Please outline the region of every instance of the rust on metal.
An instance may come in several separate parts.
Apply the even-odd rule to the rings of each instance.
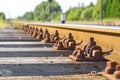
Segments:
[[[45,38],[46,34],[49,34],[48,30],[46,28],[43,34],[43,40]]]
[[[36,37],[36,39],[41,40],[43,39],[43,31],[41,27],[40,30],[39,29]]]
[[[53,48],[57,50],[63,50],[64,48],[63,43],[59,41],[58,41],[54,44]]]
[[[48,30],[46,28],[43,34],[43,39],[45,43],[50,43],[50,34]]]
[[[54,43],[60,40],[59,34],[57,29],[54,34],[52,34],[50,38],[51,38],[51,41],[49,42]]]
[[[95,37],[96,40],[99,45],[101,45],[101,46],[103,50],[104,51],[112,49],[115,50],[109,55],[105,56],[106,59],[113,60],[120,64],[119,56],[120,46],[120,45],[116,45],[116,44],[120,44],[120,39],[119,34],[120,36],[120,30],[109,29],[95,28],[91,28],[89,29],[85,27],[85,28],[81,26],[77,27],[73,25],[72,27],[65,25],[61,25],[55,24],[57,25],[45,24],[38,24],[30,23],[24,24],[26,23],[21,23],[20,22],[21,26],[23,26],[22,28],[26,26],[27,25],[29,25],[29,27],[35,27],[42,28],[43,30],[47,28],[51,33],[54,33],[55,30],[58,30],[60,34],[58,35],[61,36],[67,36],[67,34],[71,32],[73,35],[75,40],[78,41],[81,39],[82,40],[85,42],[87,42],[91,36]],[[79,45],[75,47],[81,47],[81,45],[79,46]]]
[[[33,26],[30,31],[29,35],[32,36],[33,33],[35,29]]]
[[[33,33],[32,36],[32,37],[36,38],[38,33],[38,28],[36,28]]]
[[[62,41],[64,42],[59,42],[63,45],[63,49],[61,50],[74,50],[76,47],[76,42],[73,38],[72,33],[69,33],[68,38],[66,38]],[[56,48],[54,47],[56,47],[58,46],[53,46],[56,50],[57,49],[58,49],[60,48]],[[58,44],[59,41],[55,43],[56,44]]]
[[[74,50],[72,54],[73,55],[68,56],[75,61],[84,61],[85,60],[85,56],[84,51],[79,48],[78,48]]]
[[[115,68],[117,64],[115,61],[108,61],[106,64],[105,73],[108,74],[113,74],[115,70]]]
[[[111,80],[115,80],[120,79],[120,65],[119,65],[114,61],[109,61],[107,62],[106,63],[106,67],[104,71],[103,73],[102,71],[102,75],[106,77],[107,75],[107,78],[114,78]]]
[[[50,43],[50,35],[48,34],[46,34],[44,38],[44,42],[46,43]]]
[[[89,60],[94,61],[99,61],[104,60],[102,56],[103,55],[102,50],[103,49],[99,46],[95,44],[97,43],[95,42],[93,37],[91,37],[89,42],[85,45],[83,50],[79,49],[77,49],[72,53],[74,54],[70,55],[70,58],[76,61],[87,60],[85,61]],[[75,54],[77,55],[74,55]]]
[[[116,79],[120,79],[120,65],[116,65],[115,72],[114,71],[113,75]]]
[[[69,49],[70,50],[74,50],[76,46],[76,42],[73,38],[72,33],[69,33],[68,38],[65,38],[63,41],[63,43],[64,47]]]

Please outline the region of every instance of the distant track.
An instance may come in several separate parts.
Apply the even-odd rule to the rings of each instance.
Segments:
[[[105,29],[109,29],[120,30],[120,26],[110,26],[96,25],[90,25],[86,24],[88,25],[84,24],[68,24],[54,23],[47,23],[33,22],[23,22],[23,24],[27,24],[25,25],[30,24],[43,25],[50,25],[55,26],[59,26],[72,27],[79,27],[88,28],[92,28]]]

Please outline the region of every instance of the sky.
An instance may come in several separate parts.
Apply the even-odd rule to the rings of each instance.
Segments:
[[[43,1],[48,1],[46,0],[0,0],[0,12],[4,12],[6,16],[6,18],[14,18],[18,16],[22,16],[25,12],[29,11],[33,11],[37,5]],[[85,6],[86,5],[87,5],[91,2],[95,3],[94,4],[98,1],[96,0],[56,0],[59,4],[61,7],[64,13],[66,11],[71,7],[74,7],[79,5],[80,3],[80,6],[83,2]]]

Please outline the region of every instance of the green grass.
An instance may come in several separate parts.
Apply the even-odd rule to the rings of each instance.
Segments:
[[[119,22],[120,20],[120,18],[114,18],[116,19],[112,18],[105,18],[101,21],[106,22]]]
[[[7,24],[7,22],[3,20],[0,20],[0,29],[5,27]]]

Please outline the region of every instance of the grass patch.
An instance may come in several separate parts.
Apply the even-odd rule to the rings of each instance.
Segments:
[[[22,21],[20,21],[15,18],[13,21],[14,28],[18,29],[19,27],[20,29],[20,22]]]
[[[5,27],[7,24],[8,23],[4,20],[0,20],[0,29]]]
[[[107,19],[109,18],[105,18],[101,21],[106,22],[119,22],[120,20],[119,18],[113,19],[115,18],[111,18]]]

